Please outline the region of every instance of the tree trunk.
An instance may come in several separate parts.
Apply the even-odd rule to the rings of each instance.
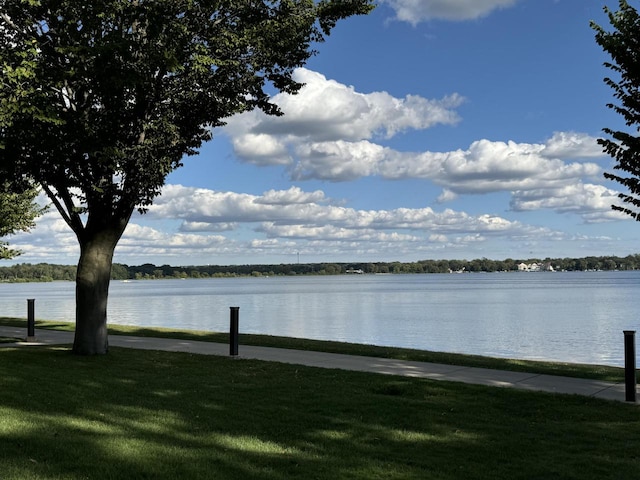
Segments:
[[[81,253],[77,268],[76,285],[76,324],[73,353],[84,355],[106,354],[108,350],[107,319],[107,305],[113,255],[119,235],[110,234],[111,232],[102,232],[80,241]]]

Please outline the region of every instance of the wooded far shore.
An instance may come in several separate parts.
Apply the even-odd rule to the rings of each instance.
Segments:
[[[422,260],[414,262],[318,263],[223,265],[178,266],[146,264],[135,266],[115,263],[112,270],[112,280],[131,280],[177,278],[209,278],[247,276],[320,275],[361,274],[401,274],[436,273],[510,272],[522,270],[537,271],[589,271],[612,270],[640,270],[640,253],[624,257],[610,256],[574,258],[517,259],[495,260],[484,258],[472,260]],[[24,263],[0,268],[0,282],[75,281],[76,266],[41,263],[37,264]]]

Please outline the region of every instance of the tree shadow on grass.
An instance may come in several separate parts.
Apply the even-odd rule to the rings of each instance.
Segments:
[[[300,367],[293,365],[186,354],[113,348],[107,357],[75,357],[62,348],[11,349],[0,352],[0,470],[8,478],[150,478],[283,479],[294,478],[342,479],[575,478],[632,478],[639,466],[634,444],[639,428],[637,409],[627,405],[577,397],[551,395],[361,373]]]

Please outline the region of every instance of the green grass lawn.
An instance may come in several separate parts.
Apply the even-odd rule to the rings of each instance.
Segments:
[[[0,343],[13,343],[24,340],[24,339],[17,338],[11,337],[6,337],[0,336]]]
[[[624,369],[610,366],[534,361],[498,358],[421,350],[348,343],[262,335],[245,334],[240,333],[240,344],[283,348],[322,351],[326,352],[377,357],[465,366],[585,378],[616,382],[624,382]],[[148,328],[131,326],[109,325],[109,333],[113,335],[125,335],[148,336],[225,343],[230,342],[228,333],[185,331],[162,328]],[[36,329],[45,328],[73,331],[74,323],[36,320]],[[0,325],[20,326],[26,328],[26,319],[0,317]]]
[[[640,468],[640,412],[635,405],[576,396],[558,395],[299,366],[231,358],[114,348],[106,356],[78,357],[61,347],[0,348],[0,479],[274,479],[444,479],[636,479]]]

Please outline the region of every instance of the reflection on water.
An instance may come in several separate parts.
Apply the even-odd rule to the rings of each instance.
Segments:
[[[443,275],[373,275],[138,281],[112,283],[109,304],[109,322],[117,324],[220,331],[229,330],[229,306],[240,306],[240,332],[356,342],[495,356],[618,365],[623,365],[623,330],[636,330],[638,322],[638,306],[633,302],[640,292],[640,272],[567,272],[563,273],[522,273]],[[36,298],[37,318],[72,321],[74,313],[74,284],[65,282],[39,284],[0,284],[0,316],[26,316],[26,298]]]

